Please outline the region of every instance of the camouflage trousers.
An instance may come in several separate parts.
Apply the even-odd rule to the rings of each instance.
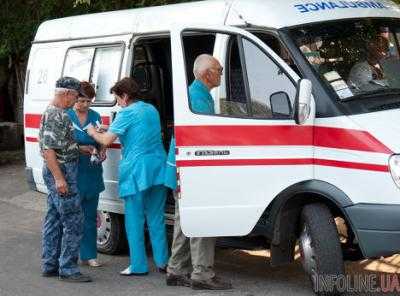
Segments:
[[[60,275],[71,275],[79,272],[78,261],[80,243],[83,235],[83,212],[81,206],[81,202],[77,187],[77,162],[72,162],[61,164],[60,167],[65,177],[68,187],[69,193],[65,196],[60,196],[56,189],[54,177],[45,164],[43,168],[43,178],[48,190],[47,204],[48,208],[44,221],[42,231],[42,272],[49,272],[58,271]]]

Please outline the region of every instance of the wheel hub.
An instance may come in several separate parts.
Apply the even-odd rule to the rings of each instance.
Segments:
[[[111,218],[109,213],[105,211],[97,211],[97,245],[104,245],[109,240],[111,233]]]
[[[300,236],[299,241],[300,250],[303,268],[309,275],[312,275],[316,273],[316,269],[315,252],[312,244],[312,240],[307,227],[305,224],[304,226]]]

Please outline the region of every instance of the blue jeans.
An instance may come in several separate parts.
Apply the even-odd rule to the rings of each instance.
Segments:
[[[43,225],[42,234],[42,268],[43,272],[51,272],[58,271],[60,275],[69,275],[79,273],[78,262],[79,248],[83,230],[83,215],[80,198],[77,187],[77,162],[70,162],[72,163],[59,164],[68,185],[69,194],[66,196],[61,197],[56,189],[54,177],[46,165],[43,168],[43,178],[48,190],[47,204],[48,208]]]
[[[168,260],[168,248],[164,215],[166,199],[166,188],[160,185],[158,186],[153,186],[146,190],[137,193],[137,194],[124,197],[125,201],[125,224],[130,253],[130,268],[131,272],[140,273],[148,272],[148,265],[145,247],[144,225],[146,220],[148,228],[153,252],[153,258],[157,266],[162,268],[166,267]]]

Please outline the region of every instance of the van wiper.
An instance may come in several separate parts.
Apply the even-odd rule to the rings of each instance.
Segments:
[[[383,97],[387,96],[400,95],[400,88],[381,88],[383,89],[379,89],[363,93],[344,99],[340,100],[345,102],[360,99],[362,99],[374,97]]]

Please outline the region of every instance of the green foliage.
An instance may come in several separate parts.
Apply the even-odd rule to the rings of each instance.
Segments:
[[[189,2],[184,0],[88,0],[1,0],[0,8],[0,59],[6,57],[12,56],[13,58],[24,59],[30,47],[31,42],[38,27],[45,20],[75,15],[113,10],[132,8],[182,2]]]

